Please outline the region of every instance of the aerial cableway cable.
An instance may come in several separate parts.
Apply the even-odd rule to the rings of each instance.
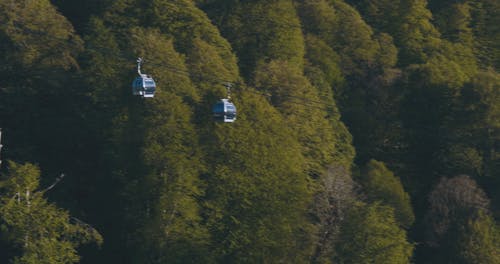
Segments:
[[[316,100],[305,97],[290,95],[280,95],[281,97],[291,99],[287,103],[295,104],[322,110],[330,112],[333,111],[337,114],[337,106],[329,103]],[[160,67],[174,73],[184,75],[191,78],[195,77],[202,79],[208,79],[204,76],[201,74],[195,74],[187,70],[176,67],[175,66],[162,63],[161,64],[148,62],[148,65]],[[74,41],[74,39],[77,35],[73,32],[69,33],[67,38],[52,36],[45,32],[31,30],[25,27],[20,28],[29,34],[38,35],[45,35],[46,37],[60,41],[65,41],[69,42]],[[137,88],[140,84],[136,84],[137,79],[146,76],[149,81],[150,88],[152,95],[141,95],[144,97],[153,97],[156,85],[150,75],[139,73],[140,77],[137,77],[133,84],[133,93],[135,94],[140,93]],[[239,83],[212,76],[209,79],[234,88],[238,89],[242,87]],[[129,62],[133,59],[128,60],[127,58],[132,57],[127,55],[120,49],[119,51],[113,50],[114,56],[112,57],[119,61],[124,62]],[[230,101],[229,88],[228,90],[228,98],[222,99],[214,105],[213,109],[221,102],[225,102],[229,109],[231,109],[235,106]],[[252,89],[245,89],[246,91],[269,98],[272,95],[268,92],[264,92]],[[92,47],[91,44],[89,48],[98,51],[102,51],[104,47]],[[142,87],[144,90],[145,82],[146,78],[142,78]],[[145,62],[141,58],[141,60],[139,64]],[[293,26],[300,28],[297,24]],[[323,95],[319,94],[317,95],[321,97]],[[21,26],[17,25],[15,26],[19,27]],[[180,48],[186,48],[185,46]],[[330,95],[324,95],[327,96],[332,96]]]

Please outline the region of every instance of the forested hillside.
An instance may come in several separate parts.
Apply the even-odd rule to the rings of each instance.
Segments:
[[[143,263],[500,263],[500,2],[496,0],[248,0],[0,0],[0,125],[1,130],[0,205],[0,263]],[[153,77],[158,88],[153,99],[132,95],[131,83],[137,76],[136,59],[143,58],[142,70]],[[238,113],[235,123],[214,122],[211,105],[227,95],[227,84]]]

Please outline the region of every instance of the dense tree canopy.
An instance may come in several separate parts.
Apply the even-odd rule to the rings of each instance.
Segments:
[[[370,1],[364,0],[252,0],[120,0],[116,1],[0,0],[0,127],[4,133],[0,157],[18,162],[0,167],[0,263],[254,263],[495,263],[499,261],[500,169],[500,4],[494,0],[441,1],[437,0]],[[132,95],[131,82],[137,77],[136,60],[143,57],[141,71],[153,77],[157,87],[153,99]],[[215,123],[212,117],[212,106],[218,99],[230,97],[238,111],[235,123]],[[53,186],[54,175],[69,175]]]

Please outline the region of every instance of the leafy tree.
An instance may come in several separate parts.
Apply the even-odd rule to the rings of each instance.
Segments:
[[[498,227],[494,219],[498,214],[500,112],[498,67],[500,11],[498,0],[405,0],[401,1],[373,0],[258,1],[214,0],[22,1],[0,1],[0,57],[6,62],[0,65],[0,125],[6,133],[5,153],[9,158],[36,161],[47,175],[70,170],[72,177],[64,181],[65,187],[50,192],[50,199],[95,223],[107,239],[100,253],[81,247],[83,263],[215,263],[219,262],[320,263],[407,263],[413,251],[404,231],[416,219],[412,235],[418,242],[416,262],[498,263]],[[37,262],[22,254],[53,254],[57,248],[67,253],[66,263],[78,260],[76,246],[90,240],[64,211],[41,201],[42,211],[64,216],[52,233],[62,239],[32,248],[33,240],[25,248],[21,221],[8,225],[15,215],[2,214],[2,259],[17,257],[19,263]],[[130,95],[130,83],[136,74],[135,61],[138,56],[145,58],[143,71],[154,76],[158,87],[155,98],[143,100]],[[223,83],[233,83],[232,98],[239,109],[237,123],[215,124],[210,115],[212,103],[227,96]],[[370,204],[356,203],[358,189],[350,172],[355,155],[358,166],[366,164],[359,178]],[[0,199],[2,208],[26,207],[26,194],[10,194],[21,201]],[[445,180],[428,196],[431,186],[443,175],[465,174],[471,175]],[[416,218],[400,181],[397,175],[412,194]],[[44,194],[36,188],[29,193],[30,202]],[[84,37],[85,43],[76,35],[69,20]],[[492,199],[490,214],[487,199],[479,184]],[[35,222],[45,228],[52,224]]]
[[[315,248],[311,258],[311,263],[328,263],[335,251],[336,242],[338,242],[338,236],[351,207],[356,201],[356,184],[352,179],[349,171],[344,167],[340,165],[331,165],[318,181],[318,190],[315,195],[311,210],[316,228]]]
[[[331,121],[323,117],[327,116],[326,110],[322,104],[314,103],[320,101],[317,89],[302,75],[299,68],[284,61],[273,61],[264,66],[258,68],[255,79],[258,88],[263,91],[271,94],[271,101],[280,111],[295,130],[294,134],[301,144],[302,148],[302,152],[307,159],[308,165],[305,169],[311,175],[320,175],[323,168],[333,161],[334,156],[340,152],[345,150],[340,156],[345,157],[347,161],[353,155],[353,150],[345,145],[350,143],[350,135],[343,134],[341,130],[337,135],[332,129],[332,122],[340,122],[337,120]]]
[[[301,153],[299,144],[295,138],[292,129],[287,126],[283,117],[260,96],[250,91],[240,91],[234,101],[243,110],[235,123],[230,126],[226,124],[216,124],[213,128],[212,134],[207,135],[207,162],[210,166],[208,173],[203,177],[207,183],[204,199],[205,203],[204,216],[211,234],[214,252],[218,262],[254,263],[259,262],[304,262],[311,251],[311,245],[309,235],[312,228],[306,217],[307,209],[312,197],[311,183],[304,171],[305,160]]]
[[[361,183],[364,187],[370,202],[379,201],[394,208],[395,216],[402,227],[409,228],[413,223],[415,218],[408,193],[404,191],[404,189],[399,179],[386,167],[384,163],[374,160],[370,160],[367,164],[361,176]]]
[[[374,39],[373,30],[366,23],[355,9],[343,1],[331,1],[333,9],[337,12],[338,16],[337,24],[335,26],[335,32],[330,43],[339,54],[341,54],[342,60],[342,67],[348,74],[361,74],[361,71],[367,69],[375,63],[375,59],[379,51],[379,47]]]
[[[430,1],[430,7],[435,15],[437,25],[443,37],[453,42],[459,42],[463,44],[467,47],[472,48],[473,44],[473,38],[471,24],[472,19],[470,1],[461,1],[453,3],[446,3],[446,1],[441,2],[442,7],[436,10],[432,8],[432,1]]]
[[[478,176],[483,174],[484,162],[483,156],[481,154],[476,148],[472,147],[452,141],[447,148],[446,147],[433,158],[438,159],[441,163],[438,168],[438,170],[443,172],[450,173],[466,173],[470,175]]]
[[[440,43],[440,34],[431,22],[432,16],[431,12],[427,8],[427,0],[406,0],[401,2],[400,11],[401,21],[397,30],[393,35],[398,37],[395,40],[397,46],[402,48],[400,55],[400,63],[403,65],[407,65],[413,63],[421,63],[426,61],[437,49]]]
[[[337,254],[334,259],[336,262],[343,263],[409,263],[412,255],[413,245],[407,241],[406,234],[404,230],[400,228],[396,222],[393,209],[391,207],[380,205],[379,203],[365,204],[358,203],[350,210],[346,219],[340,230],[340,235],[337,244]]]
[[[454,221],[460,221],[476,214],[484,208],[487,208],[489,202],[482,189],[471,179],[467,176],[464,175],[449,179],[442,178],[429,195],[430,209],[428,216],[428,220],[432,228],[432,232],[438,237],[446,232],[447,230]]]
[[[268,62],[271,60],[280,60],[287,61],[302,68],[304,64],[303,60],[304,54],[304,39],[300,28],[301,26],[293,2],[289,0],[280,0],[276,1],[257,1],[243,2],[235,1],[214,1],[206,7],[208,13],[213,14],[212,18],[216,21],[221,21],[220,29],[223,36],[229,40],[239,58],[239,65],[243,76],[249,78],[252,76],[256,66],[263,62]],[[214,8],[220,8],[226,11],[224,16],[219,19],[213,12]]]
[[[489,71],[487,72],[480,72],[460,89],[460,93],[451,105],[450,115],[445,122],[446,140],[446,145],[437,154],[434,158],[439,161],[437,169],[443,174],[452,174],[467,173],[476,179],[484,186],[485,190],[491,198],[496,200],[498,196],[494,190],[498,185],[498,178],[494,172],[498,163],[498,158],[493,146],[498,142],[498,130],[499,132],[498,115],[500,112],[497,106],[499,102],[498,88],[500,84],[498,74]]]
[[[109,163],[107,171],[112,177],[106,180],[101,180],[103,187],[112,185],[113,195],[103,207],[113,222],[111,226],[107,222],[106,227],[113,241],[104,250],[107,258],[115,261],[119,258],[140,261],[147,260],[153,263],[162,263],[166,261],[201,261],[207,257],[203,251],[207,243],[207,233],[200,223],[199,206],[195,198],[203,193],[198,177],[203,168],[197,144],[198,140],[191,119],[193,110],[188,106],[199,101],[199,97],[194,85],[186,74],[185,57],[175,51],[173,41],[162,35],[159,30],[130,27],[129,32],[129,42],[121,44],[122,52],[119,46],[115,57],[102,61],[104,50],[98,46],[89,50],[89,58],[95,62],[90,64],[100,68],[107,64],[111,69],[96,74],[110,74],[106,77],[115,82],[96,84],[95,101],[98,107],[109,110],[108,114],[101,117],[103,123],[107,121],[105,142],[110,149],[104,157]],[[155,98],[145,101],[130,96],[130,90],[122,88],[130,82],[131,66],[125,66],[124,56],[130,52],[149,59],[147,65],[153,65],[146,71],[155,78],[158,88]],[[96,20],[96,27],[90,43],[107,37],[103,24]],[[110,195],[105,189],[99,191],[98,195]],[[180,72],[171,72],[172,66],[178,68]],[[118,250],[122,253],[120,257],[113,254]],[[99,69],[91,66],[89,73]],[[116,203],[125,205],[116,209]],[[127,228],[128,233],[122,233],[123,228]],[[124,84],[116,88],[116,83]]]
[[[71,171],[72,176],[64,181],[68,188],[61,188],[51,193],[52,198],[58,201],[60,205],[80,213],[84,210],[78,203],[85,200],[86,191],[91,188],[87,183],[87,174],[94,176],[95,171],[90,170],[94,153],[86,147],[93,145],[90,130],[84,123],[85,112],[89,109],[86,94],[89,90],[83,84],[80,73],[80,64],[79,57],[83,49],[83,41],[74,31],[73,27],[66,17],[62,16],[48,0],[38,0],[34,1],[0,1],[0,58],[7,63],[0,66],[0,75],[2,79],[0,86],[0,125],[7,134],[6,143],[10,146],[5,153],[8,158],[14,160],[37,161],[44,172],[48,175]],[[46,185],[47,179],[42,174],[41,183]]]
[[[195,63],[212,63],[211,66],[218,64],[217,68],[224,68],[222,72],[214,71],[218,78],[229,81],[235,81],[238,77],[239,72],[236,63],[236,58],[228,41],[220,35],[219,31],[211,22],[205,13],[194,5],[192,0],[173,1],[157,0],[152,3],[151,8],[152,12],[150,17],[145,17],[145,23],[160,29],[162,33],[172,36],[176,50],[184,54],[188,57],[188,61]],[[210,57],[209,55],[198,62],[193,61],[195,57],[201,59],[198,52],[207,50],[207,46],[211,46]],[[210,62],[212,56],[218,58],[216,62]],[[199,71],[192,75],[198,77]],[[200,43],[204,43],[202,48]],[[209,75],[205,71],[204,74]]]
[[[341,58],[341,68],[344,74],[361,74],[374,63],[379,47],[373,39],[373,31],[363,20],[357,11],[352,7],[342,1],[328,1],[300,1],[300,15],[305,25],[306,32],[310,32],[326,42]]]
[[[442,171],[438,173],[439,168],[442,164],[437,157],[442,154],[444,150],[450,147],[448,143],[452,134],[449,129],[455,125],[450,121],[456,118],[455,105],[460,96],[461,87],[473,77],[476,70],[468,70],[468,60],[460,62],[454,54],[455,49],[446,42],[442,42],[442,50],[428,58],[424,64],[415,64],[406,68],[402,85],[407,89],[401,101],[401,116],[403,125],[406,129],[405,134],[409,151],[414,153],[407,158],[414,167],[409,171],[417,172],[413,178],[420,174],[419,182],[425,186],[423,190],[430,187],[436,176],[440,173],[445,175],[452,172]],[[475,63],[471,61],[471,69]]]
[[[489,215],[489,201],[484,192],[475,182],[467,176],[463,175],[449,179],[442,178],[429,195],[429,199],[430,207],[426,217],[429,232],[428,241],[429,245],[436,247],[439,252],[434,259],[437,263],[447,262],[464,263],[475,263],[488,260],[498,258],[498,253],[494,250],[486,254],[482,251],[496,246],[497,240],[495,232],[495,225],[492,219]],[[478,244],[479,243],[486,248],[481,248]]]
[[[341,94],[342,90],[341,89],[345,82],[345,80],[340,68],[340,56],[329,46],[325,42],[314,35],[310,34],[305,37],[306,43],[306,57],[312,68],[313,67],[317,67],[321,72],[322,76],[308,76],[311,81],[317,83],[316,85],[320,90],[321,98],[331,99],[324,103],[330,104],[334,104],[332,90],[335,90],[336,94]],[[319,83],[322,78],[328,84],[324,89]],[[315,70],[311,68],[306,68],[306,77],[308,72],[312,73]]]
[[[91,16],[95,16],[102,13],[105,8],[109,6],[112,1],[106,0],[83,0],[75,1],[53,0],[52,3],[56,6],[67,19],[71,21],[76,30],[80,33],[84,32]]]
[[[371,157],[381,155],[385,158],[394,160],[394,157],[389,157],[388,153],[393,152],[397,148],[390,144],[401,144],[400,130],[401,125],[394,121],[397,114],[393,109],[398,107],[401,96],[401,89],[397,87],[390,87],[401,77],[401,70],[394,68],[397,61],[397,49],[393,43],[392,37],[387,34],[374,34],[371,28],[365,22],[356,10],[342,1],[300,1],[299,12],[307,33],[307,58],[313,67],[319,67],[326,77],[336,71],[331,67],[336,66],[342,70],[337,79],[343,81],[332,83],[332,88],[335,92],[334,97],[342,113],[342,119],[349,127],[350,133],[354,135],[354,144],[360,146],[357,151],[357,159],[364,163]],[[322,87],[320,74],[312,68],[307,68],[306,74],[316,73],[309,78],[315,86]],[[321,95],[327,94],[325,89],[321,87]],[[317,59],[315,54],[322,54]],[[367,129],[373,133],[366,133]],[[329,57],[331,61],[327,63]]]
[[[359,1],[345,1],[350,3],[357,8],[362,15],[364,20],[372,27],[378,31],[387,33],[394,36],[395,32],[397,32],[397,28],[401,23],[402,19],[400,11],[401,6],[403,2],[399,1],[397,2],[389,0],[361,0]]]
[[[339,22],[338,14],[335,10],[331,5],[329,1],[319,0],[321,1],[299,1],[298,13],[300,17],[304,27],[305,31],[312,35],[317,36],[330,46],[332,43],[335,31],[337,28],[336,26]]]
[[[459,263],[500,263],[500,237],[499,228],[492,217],[482,212],[481,212],[478,218],[469,220],[462,233],[460,234],[458,251],[459,253]]]
[[[71,85],[71,80],[75,77],[74,70],[78,68],[77,57],[82,49],[82,41],[73,31],[71,24],[61,15],[55,9],[48,0],[38,0],[36,1],[1,1],[0,6],[0,58],[7,63],[0,66],[0,75],[2,79],[0,86],[0,114],[1,126],[12,134],[9,138],[15,147],[11,153],[13,159],[37,160],[52,170],[52,165],[59,162],[65,164],[63,154],[70,144],[64,133],[74,132],[76,138],[79,132],[72,130],[78,118],[74,113],[76,106],[80,103],[77,99],[81,96],[76,85]],[[71,94],[76,101],[70,104],[67,99]],[[61,127],[68,127],[63,133]]]
[[[0,53],[4,60],[9,61],[14,65],[23,67],[32,71],[50,67],[61,68],[70,68],[76,66],[76,56],[82,45],[80,38],[76,36],[70,23],[60,14],[56,10],[48,0],[39,0],[35,1],[2,1],[1,6],[0,20],[2,25],[0,28],[2,45],[3,47]]]
[[[498,71],[500,64],[500,43],[499,45],[500,19],[499,13],[500,5],[496,0],[485,0],[483,1],[471,1],[471,13],[472,17],[471,26],[474,36],[474,50],[476,55],[484,68],[492,67]]]
[[[76,250],[79,245],[91,242],[102,243],[102,237],[95,229],[75,218],[71,217],[68,212],[47,201],[43,196],[52,186],[39,191],[40,172],[37,166],[27,163],[22,165],[9,161],[9,172],[5,180],[0,182],[2,193],[0,201],[0,227],[7,240],[18,248],[20,253],[13,259],[13,263],[75,263],[80,260]]]

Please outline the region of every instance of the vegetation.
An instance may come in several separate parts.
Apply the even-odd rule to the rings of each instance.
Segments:
[[[2,190],[2,198],[0,204],[0,227],[5,239],[21,253],[13,259],[13,263],[78,263],[79,257],[76,253],[76,247],[83,243],[94,241],[101,245],[103,239],[98,232],[86,224],[75,218],[70,218],[67,212],[58,208],[43,198],[43,194],[50,190],[52,186],[42,190],[38,190],[40,172],[36,166],[29,164],[20,165],[10,161],[9,166],[9,174],[6,180],[0,182]]]
[[[496,0],[439,1],[435,0],[370,1],[364,0],[244,0],[120,0],[114,1],[0,0],[0,126],[3,132],[0,195],[0,263],[426,263],[500,263],[500,149],[500,6]],[[136,58],[144,57],[143,71],[153,76],[158,87],[154,98],[140,98],[131,94],[130,84],[136,75]],[[213,122],[210,107],[218,99],[227,97],[226,83],[232,83],[231,97],[238,109],[238,120],[230,125]]]

